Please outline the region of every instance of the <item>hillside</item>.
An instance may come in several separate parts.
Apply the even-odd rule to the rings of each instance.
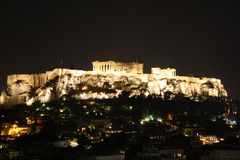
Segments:
[[[18,80],[7,86],[7,88],[1,93],[1,104],[14,104],[25,103],[29,105],[38,101],[44,103],[63,98],[72,98],[77,100],[98,99],[108,99],[117,98],[120,96],[125,96],[134,98],[141,97],[155,97],[169,100],[173,98],[177,95],[179,96],[188,97],[192,100],[197,101],[211,97],[227,97],[227,92],[219,79],[211,78],[199,78],[178,76],[172,77],[164,77],[151,74],[109,74],[105,73],[99,74],[95,74],[84,73],[80,75],[70,74],[59,75],[39,87],[35,87],[22,80]]]

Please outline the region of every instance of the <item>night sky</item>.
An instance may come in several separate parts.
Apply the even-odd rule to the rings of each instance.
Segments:
[[[144,63],[145,72],[150,72],[150,66],[158,66],[162,68],[169,67],[177,68],[177,75],[202,76],[221,78],[230,96],[240,96],[240,60],[238,55],[240,50],[239,38],[240,36],[240,21],[239,6],[233,2],[227,1],[225,2],[213,1],[204,4],[203,2],[188,3],[168,1],[155,2],[146,0],[141,2],[137,1],[126,2],[116,0],[110,2],[85,0],[76,2],[66,1],[63,3],[48,3],[34,1],[0,2],[0,89],[6,88],[6,78],[7,74],[20,73],[34,73],[43,72],[60,66],[60,59],[63,58],[63,65],[67,67],[74,67],[77,69],[92,70],[91,61],[98,60],[136,61]]]

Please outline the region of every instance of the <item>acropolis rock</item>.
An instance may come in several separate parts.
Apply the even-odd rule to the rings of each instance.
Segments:
[[[194,100],[198,100],[198,96],[215,97],[227,97],[227,93],[220,79],[213,78],[178,76],[176,73],[176,69],[170,68],[162,69],[158,67],[154,67],[151,69],[151,73],[143,73],[143,64],[136,62],[127,63],[110,61],[106,61],[102,62],[98,61],[93,61],[93,71],[87,71],[63,68],[57,68],[52,71],[46,71],[45,73],[33,74],[20,74],[8,75],[7,80],[7,88],[1,93],[0,100],[0,104],[5,105],[10,105],[22,103],[31,104],[38,101],[44,103],[66,96],[74,98],[78,100],[91,99],[106,99],[117,98],[125,91],[129,93],[129,97],[134,97],[143,96],[147,97],[153,95],[164,99],[165,92],[169,92],[173,95],[181,94]]]

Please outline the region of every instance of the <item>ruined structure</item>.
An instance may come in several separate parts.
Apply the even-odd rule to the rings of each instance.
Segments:
[[[158,67],[153,67],[155,68],[151,68],[151,72],[152,74],[159,75],[163,77],[171,77],[176,76],[176,69],[172,68],[170,68],[162,69]]]
[[[176,69],[172,68],[162,69],[158,67],[151,68],[151,74],[143,74],[143,64],[134,62],[130,63],[125,63],[110,61],[98,62],[100,61],[93,61],[93,71],[87,71],[63,68],[57,68],[51,71],[46,71],[45,73],[35,74],[18,74],[8,75],[7,80],[7,88],[0,94],[0,104],[9,104],[7,105],[22,103],[26,103],[30,105],[37,101],[44,103],[66,95],[73,97],[80,100],[83,99],[106,99],[119,97],[123,91],[128,92],[130,97],[145,96],[145,97],[153,95],[161,98],[165,98],[165,93],[171,93],[173,97],[178,94],[181,94],[194,100],[198,100],[200,96],[222,97],[226,97],[227,93],[220,79],[213,78],[180,76],[176,75]],[[67,95],[70,93],[75,95]]]
[[[17,81],[24,81],[28,83],[31,86],[35,88],[36,87],[40,87],[46,83],[48,81],[53,79],[58,76],[69,74],[81,75],[84,71],[84,73],[87,71],[77,70],[70,69],[64,68],[57,68],[52,71],[46,71],[45,73],[33,74],[18,74],[8,75],[7,78],[7,84],[8,86],[12,84]]]
[[[128,73],[139,74],[143,74],[143,64],[135,62],[127,63],[111,61],[95,61],[93,62],[92,63],[93,67],[93,71],[106,72],[117,72]]]

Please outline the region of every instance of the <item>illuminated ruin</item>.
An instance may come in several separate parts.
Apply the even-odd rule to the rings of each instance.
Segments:
[[[160,98],[166,97],[165,93],[171,93],[170,98],[175,95],[181,94],[194,100],[198,100],[200,96],[222,97],[226,97],[227,93],[220,79],[213,78],[180,76],[176,74],[176,69],[170,68],[163,69],[156,67],[151,68],[151,73],[143,73],[143,64],[135,62],[127,63],[108,61],[93,61],[93,70],[89,71],[61,68],[57,68],[51,71],[46,71],[45,73],[35,74],[18,74],[8,75],[7,80],[7,88],[1,93],[0,100],[0,104],[12,104],[25,103],[30,105],[36,101],[39,101],[43,103],[50,102],[53,98],[53,93],[56,93],[55,97],[61,97],[69,94],[71,90],[75,91],[72,97],[79,100],[94,99],[106,99],[117,98],[124,91],[129,92],[129,97],[148,96],[154,95]],[[34,90],[34,95],[31,91]]]
[[[99,61],[95,61],[93,62],[92,63],[93,67],[93,71],[108,72],[130,73],[137,74],[143,74],[143,64],[135,62],[127,63],[111,61],[105,61],[101,62]]]

